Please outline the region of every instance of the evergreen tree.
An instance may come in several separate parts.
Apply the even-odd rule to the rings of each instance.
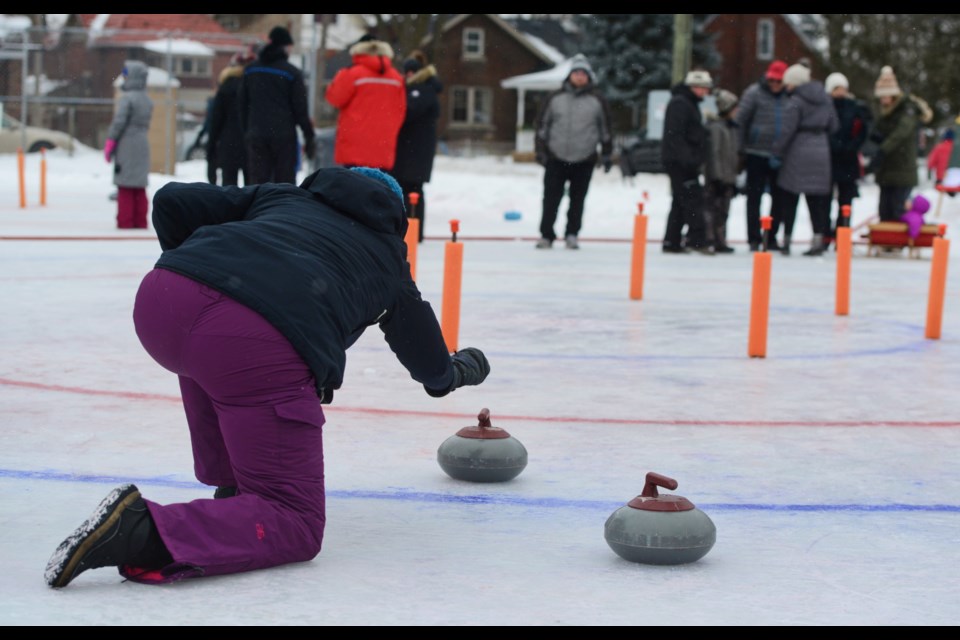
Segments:
[[[577,23],[583,33],[583,53],[588,56],[596,74],[598,84],[612,102],[643,102],[651,89],[669,89],[671,82],[674,14],[582,14],[577,16]],[[694,14],[692,67],[708,67],[717,64],[719,58],[708,35],[703,32],[702,26],[707,14]]]

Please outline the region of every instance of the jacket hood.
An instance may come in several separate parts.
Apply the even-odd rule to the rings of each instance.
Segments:
[[[122,86],[122,90],[126,91],[133,90],[141,90],[145,89],[147,85],[148,68],[144,62],[133,60],[127,60],[124,66],[126,73]]]
[[[385,42],[377,40],[369,40],[356,43],[349,48],[349,54],[352,56],[360,56],[364,55],[375,56],[384,56],[392,60],[394,56],[394,52],[391,46]]]
[[[306,177],[299,186],[313,193],[313,197],[346,216],[377,232],[394,234],[404,237],[407,227],[407,219],[404,213],[403,204],[394,192],[385,184],[375,179],[343,167],[333,167],[318,170]]]
[[[931,206],[929,200],[920,194],[913,197],[911,211],[921,214],[925,214],[929,211]]]
[[[278,60],[284,60],[288,59],[284,46],[271,43],[263,47],[258,55],[258,59],[261,63],[268,64],[272,63]]]
[[[218,84],[223,84],[228,79],[232,77],[242,77],[244,72],[245,67],[241,65],[229,65],[222,70],[218,79]]]
[[[423,83],[437,76],[437,70],[433,64],[430,64],[417,71],[412,75],[406,78],[406,84],[410,85]]]
[[[823,84],[818,81],[811,81],[795,88],[791,94],[799,97],[805,101],[811,104],[817,105],[826,103],[831,100],[830,96],[825,92]]]

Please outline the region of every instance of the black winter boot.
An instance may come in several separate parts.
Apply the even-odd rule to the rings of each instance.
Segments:
[[[48,562],[45,572],[45,579],[48,585],[55,588],[65,587],[79,574],[89,569],[113,566],[130,565],[143,568],[161,568],[173,561],[161,538],[137,487],[132,484],[125,484],[111,491],[103,500],[91,516],[60,544]]]
[[[782,255],[789,256],[791,252],[790,250],[791,240],[791,236],[786,234],[785,234],[783,238],[783,242],[780,246],[780,251]]]

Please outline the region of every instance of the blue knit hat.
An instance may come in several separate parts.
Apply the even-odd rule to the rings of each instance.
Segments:
[[[404,196],[403,191],[398,182],[393,177],[379,169],[363,166],[350,168],[351,170],[373,179],[380,181],[386,185],[396,194],[400,201],[405,211],[404,200]]]

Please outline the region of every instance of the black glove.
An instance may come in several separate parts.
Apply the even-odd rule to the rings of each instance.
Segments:
[[[316,137],[310,139],[305,142],[304,149],[305,157],[309,159],[314,159],[316,152]]]
[[[870,141],[877,144],[881,144],[883,141],[885,136],[880,132],[875,130],[870,134],[869,139]]]
[[[601,157],[601,162],[605,173],[610,173],[612,166],[612,160],[609,155],[605,155]]]
[[[878,150],[871,156],[870,156],[864,169],[864,175],[875,174],[883,162],[884,156],[883,151]]]
[[[542,150],[537,150],[535,156],[537,164],[542,165],[540,166],[546,167],[548,160],[548,154]]]
[[[453,372],[453,380],[450,386],[444,390],[433,390],[424,386],[427,393],[433,397],[442,397],[462,386],[480,385],[486,378],[490,371],[490,367],[485,355],[477,348],[465,348],[458,351],[451,356],[451,361]]]

